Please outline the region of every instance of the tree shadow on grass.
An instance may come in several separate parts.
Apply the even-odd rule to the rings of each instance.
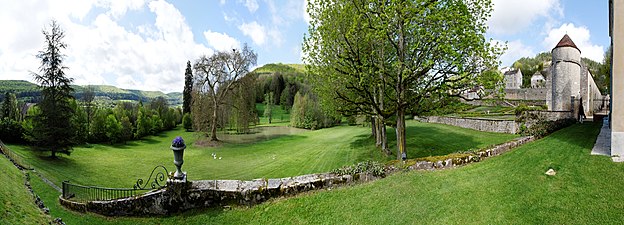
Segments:
[[[477,149],[484,144],[478,141],[472,136],[467,135],[434,127],[412,126],[406,126],[406,145],[408,158],[418,158],[432,156],[437,156]],[[351,143],[351,148],[375,147],[375,142],[374,138],[367,134],[357,136],[355,141]],[[396,132],[394,128],[388,126],[387,131],[388,147],[392,153],[392,155],[396,155]]]
[[[593,147],[600,132],[602,124],[602,120],[598,122],[585,122],[582,124],[577,123],[561,129],[545,137],[547,138],[551,138],[559,140],[559,141],[578,146],[582,148],[591,150]]]

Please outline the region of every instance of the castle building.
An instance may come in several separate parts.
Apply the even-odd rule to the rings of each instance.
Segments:
[[[505,71],[505,98],[512,100],[520,100],[543,101],[550,111],[559,112],[571,112],[570,117],[576,116],[581,104],[583,104],[584,113],[587,117],[591,117],[598,109],[601,105],[603,97],[594,81],[593,77],[581,60],[581,51],[575,44],[571,38],[566,33],[552,50],[552,55],[551,62],[544,64],[544,70],[539,71],[532,76],[531,81],[531,88],[521,88],[522,84],[522,76],[521,72],[509,71]]]
[[[551,71],[549,92],[550,98],[546,99],[550,111],[573,111],[576,113],[579,107],[578,104],[583,104],[584,114],[587,116],[591,116],[599,104],[594,104],[594,101],[602,99],[602,96],[589,71],[581,61],[581,52],[569,36],[566,34],[552,50],[552,62],[550,68]]]

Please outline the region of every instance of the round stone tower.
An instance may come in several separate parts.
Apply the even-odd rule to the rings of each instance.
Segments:
[[[551,105],[550,110],[557,111],[568,111],[573,110],[571,102],[571,95],[578,99],[580,95],[581,56],[580,56],[581,52],[567,34],[566,34],[552,50],[552,73],[552,85],[551,89],[552,93]]]

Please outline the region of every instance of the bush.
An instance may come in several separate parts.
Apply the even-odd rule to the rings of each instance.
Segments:
[[[382,164],[378,162],[372,161],[367,161],[365,162],[361,162],[354,165],[348,166],[344,166],[344,167],[332,170],[331,173],[337,174],[340,175],[354,175],[360,173],[369,173],[375,176],[379,177],[383,177],[386,175],[385,166]]]
[[[290,125],[294,127],[300,128],[311,129],[318,129],[332,126],[338,124],[340,120],[330,115],[325,114],[322,110],[318,102],[308,94],[302,95],[300,92],[295,95],[294,103],[291,112]]]
[[[22,134],[24,133],[24,129],[22,127],[21,123],[13,119],[8,119],[10,118],[6,117],[1,120],[0,121],[0,136],[3,142],[4,141],[14,143],[19,143],[24,141]]]
[[[185,113],[182,119],[183,126],[186,130],[187,131],[191,131],[192,129],[192,121],[191,117],[189,113]]]

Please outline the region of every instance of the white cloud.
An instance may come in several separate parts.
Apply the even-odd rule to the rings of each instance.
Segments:
[[[241,45],[239,41],[234,38],[229,36],[226,34],[217,32],[213,32],[209,30],[203,33],[209,45],[214,49],[218,51],[227,51],[233,49],[240,49]]]
[[[304,0],[303,3],[302,7],[303,11],[302,16],[304,20],[307,24],[309,24],[311,20],[309,13],[308,14],[307,9],[309,1],[310,0]]]
[[[492,17],[488,19],[489,31],[495,34],[511,35],[523,32],[531,32],[526,30],[528,28],[537,20],[543,18],[547,18],[546,29],[549,29],[554,22],[554,18],[553,15],[559,16],[563,16],[563,10],[560,4],[559,0],[492,0],[493,8]],[[531,31],[535,32],[535,28]]]
[[[551,29],[548,33],[547,37],[544,39],[542,44],[549,50],[555,47],[564,35],[567,34],[581,51],[581,56],[591,59],[600,63],[603,59],[605,50],[603,46],[594,44],[591,42],[591,38],[589,29],[583,26],[577,27],[571,23],[567,23],[562,25],[558,28]]]
[[[267,36],[267,32],[265,27],[259,24],[255,21],[254,22],[248,23],[244,23],[238,27],[241,32],[245,35],[251,38],[254,43],[255,44],[261,46],[266,42]]]
[[[245,2],[244,4],[247,9],[252,13],[254,13],[259,7],[259,6],[256,0],[245,0]]]
[[[499,59],[502,63],[501,66],[506,67],[510,66],[517,60],[523,57],[532,57],[536,55],[532,47],[525,45],[522,41],[518,40],[507,42],[507,50],[501,55]],[[494,40],[492,43],[501,46],[505,43],[504,41]]]
[[[111,9],[108,13],[111,17],[115,18],[119,18],[124,15],[125,15],[128,10],[137,10],[143,7],[145,3],[146,0],[122,0],[124,1],[116,0],[99,0],[97,4],[98,6]]]
[[[0,21],[13,21],[9,23],[0,23],[0,29],[4,31],[0,38],[0,79],[20,79],[33,81],[29,71],[37,72],[39,62],[35,55],[44,45],[41,29],[53,18],[57,19],[66,34],[65,42],[69,45],[63,53],[67,55],[65,65],[69,67],[68,76],[75,79],[75,84],[110,84],[132,89],[171,91],[181,91],[183,84],[183,75],[187,60],[193,60],[203,54],[212,55],[212,50],[201,44],[196,43],[193,39],[193,34],[184,17],[174,6],[164,1],[153,1],[146,5],[141,1],[118,3],[107,3],[103,1],[85,3],[65,4],[66,9],[43,2],[24,0],[23,1],[0,4]],[[147,8],[149,14],[155,17],[154,24],[138,24],[135,31],[121,26],[117,20],[130,10],[142,10]],[[103,7],[101,15],[96,14],[92,22],[86,23],[79,21],[90,12],[93,7]]]

